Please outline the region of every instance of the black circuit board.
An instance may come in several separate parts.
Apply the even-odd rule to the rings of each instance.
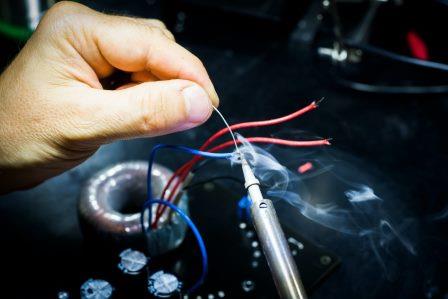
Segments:
[[[90,239],[82,236],[70,238],[50,239],[46,242],[15,242],[13,247],[3,245],[3,268],[7,274],[9,283],[3,287],[2,298],[58,298],[58,293],[66,292],[71,299],[80,297],[80,286],[89,279],[103,279],[113,286],[113,299],[128,299],[151,298],[148,293],[148,276],[160,270],[176,275],[183,284],[182,291],[187,289],[200,277],[201,265],[200,251],[193,234],[188,230],[185,240],[178,249],[159,257],[149,257],[148,266],[138,275],[125,274],[119,269],[120,253],[129,247],[145,252],[145,248],[137,244],[116,246],[98,238]],[[190,215],[203,236],[209,256],[209,270],[204,284],[195,292],[191,294],[179,293],[175,298],[201,299],[234,298],[246,298],[269,299],[278,298],[275,287],[252,225],[237,208],[239,199],[244,192],[240,187],[234,191],[229,186],[225,188],[209,183],[189,190]],[[283,225],[307,292],[311,293],[336,268],[340,261],[334,254],[305,240],[298,232],[288,229]]]
[[[195,188],[189,192],[190,208],[190,215],[200,230],[205,241],[209,257],[209,271],[204,284],[196,291],[190,294],[182,293],[174,298],[196,299],[215,298],[245,298],[270,299],[278,297],[275,286],[253,227],[248,218],[238,210],[238,195],[211,183],[201,187]],[[139,275],[127,275],[121,272],[117,266],[119,262],[119,252],[127,248],[110,248],[106,254],[103,249],[99,251],[97,245],[85,243],[85,263],[80,276],[80,281],[67,287],[75,295],[69,298],[77,298],[79,285],[90,278],[99,278],[104,279],[111,283],[114,288],[114,298],[148,298],[147,283],[148,276],[160,270],[175,274],[183,284],[183,291],[195,283],[196,279],[200,276],[201,264],[200,252],[193,234],[188,232],[185,240],[179,248],[163,256],[151,258],[146,269]],[[302,237],[298,233],[285,228],[285,233],[301,275],[306,290],[311,293],[337,266],[341,262],[334,254],[316,246]]]

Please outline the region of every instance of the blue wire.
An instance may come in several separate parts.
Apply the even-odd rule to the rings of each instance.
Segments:
[[[250,220],[250,208],[251,202],[249,196],[243,196],[238,202],[237,206],[238,206],[237,210],[237,214],[240,219],[245,221]]]
[[[140,219],[143,233],[145,234],[146,230],[144,223],[144,214],[147,208],[149,212],[148,215],[149,223],[148,228],[151,229],[152,215],[151,206],[154,204],[159,204],[167,206],[179,214],[180,216],[187,224],[193,232],[196,238],[201,251],[202,259],[202,272],[200,277],[196,283],[188,290],[188,293],[192,292],[202,284],[207,273],[208,265],[208,256],[203,239],[194,223],[192,221],[184,212],[175,205],[167,201],[152,198],[152,167],[154,163],[156,153],[161,149],[165,148],[183,151],[193,155],[198,155],[203,157],[219,159],[227,159],[232,157],[234,153],[214,153],[202,151],[183,146],[161,144],[157,144],[152,150],[149,159],[147,178],[147,198],[144,204]]]
[[[196,238],[201,252],[202,258],[202,272],[200,277],[198,280],[187,292],[190,293],[197,289],[204,281],[207,274],[208,268],[208,256],[204,241],[199,231],[193,221],[179,208],[175,205],[169,202],[162,200],[158,199],[154,199],[146,202],[144,208],[144,209],[148,208],[151,209],[152,204],[159,204],[164,205],[175,211],[187,224],[190,228],[194,234]],[[151,223],[151,215],[149,215],[149,223]]]
[[[149,161],[147,176],[147,198],[144,204],[145,206],[148,201],[153,200],[152,195],[152,186],[151,182],[152,178],[152,167],[154,163],[156,153],[161,149],[167,148],[168,149],[183,151],[193,155],[197,155],[210,158],[221,159],[227,159],[233,156],[233,153],[214,153],[202,151],[187,147],[183,146],[162,144],[157,144],[159,145],[154,146],[150,154]],[[147,208],[143,208],[140,221],[141,223],[143,233],[145,232],[144,219],[144,214]],[[150,208],[148,212],[151,219],[152,212]],[[152,224],[149,222],[149,226]]]

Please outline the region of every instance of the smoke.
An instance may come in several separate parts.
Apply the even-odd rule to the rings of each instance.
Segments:
[[[345,192],[345,194],[348,200],[352,203],[356,203],[373,200],[381,200],[378,196],[374,194],[374,192],[370,187],[366,186],[361,186],[360,190],[349,190]]]
[[[269,198],[282,201],[288,203],[296,212],[297,217],[303,216],[310,221],[333,231],[353,237],[359,240],[359,244],[367,244],[383,269],[387,276],[390,270],[387,262],[393,254],[390,246],[398,243],[402,250],[413,256],[417,255],[417,250],[414,245],[405,234],[406,226],[390,213],[385,206],[386,200],[381,198],[375,191],[374,187],[362,182],[355,182],[356,173],[350,177],[340,176],[335,170],[335,165],[325,163],[318,159],[313,160],[311,156],[307,157],[308,161],[312,161],[315,166],[311,172],[302,175],[299,171],[294,172],[282,164],[269,152],[248,142],[239,134],[238,138],[242,145],[239,150],[251,166],[256,176],[260,181],[264,192]],[[234,158],[231,163],[238,164],[241,160]],[[394,225],[395,221],[399,225]]]
[[[442,221],[447,220],[448,216],[448,206],[447,206],[440,211],[436,213],[431,215],[428,217],[430,221]]]

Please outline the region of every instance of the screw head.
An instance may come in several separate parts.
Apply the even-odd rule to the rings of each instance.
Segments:
[[[332,261],[331,257],[327,255],[324,255],[320,257],[320,263],[325,266],[328,266]]]

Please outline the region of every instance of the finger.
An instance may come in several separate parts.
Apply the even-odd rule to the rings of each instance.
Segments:
[[[136,18],[123,16],[120,18],[122,18],[129,22],[137,22],[150,28],[153,27],[160,29],[163,34],[169,39],[174,41],[175,39],[173,34],[168,30],[166,26],[162,21],[155,19]]]
[[[181,46],[166,36],[162,28],[155,26],[149,26],[145,23],[134,19],[107,15],[96,12],[78,4],[64,2],[55,6],[43,21],[43,28],[52,28],[55,34],[61,35],[61,30],[70,45],[97,73],[105,72],[108,65],[127,72],[149,71],[160,79],[182,79],[195,82],[200,85],[206,90],[214,105],[218,105],[219,100],[212,83],[202,63],[198,58]],[[54,38],[55,45],[61,48],[60,42]],[[61,24],[60,28],[56,28],[55,24]]]
[[[183,80],[168,80],[138,84],[138,85],[115,91],[90,89],[83,94],[82,108],[83,112],[79,123],[85,124],[76,132],[77,136],[71,136],[72,140],[97,142],[98,144],[105,143],[118,139],[125,139],[139,137],[151,137],[188,129],[203,123],[210,117],[212,110],[210,98],[203,88],[194,82]],[[89,119],[85,119],[85,115],[89,115]],[[90,113],[85,113],[86,109]]]
[[[118,90],[126,89],[128,88],[133,87],[139,84],[140,83],[133,82],[131,82],[120,86],[117,88],[115,89]]]
[[[138,71],[140,72],[136,72],[131,75],[131,80],[135,82],[151,82],[160,80],[160,78],[158,78],[148,71]]]
[[[149,71],[160,79],[183,79],[195,82],[202,86],[208,93],[214,105],[218,105],[219,100],[213,85],[201,61],[195,56],[175,42],[167,38],[156,29],[141,25],[135,25],[131,26],[121,22],[113,17],[108,16],[108,22],[113,23],[109,26],[98,26],[95,31],[98,49],[105,59],[113,66],[119,69],[130,72],[135,72],[144,70]],[[110,26],[116,29],[111,31]]]
[[[152,27],[156,27],[160,28],[163,34],[169,39],[173,41],[175,41],[175,38],[173,34],[167,28],[165,24],[161,21],[154,19],[149,19],[137,18],[135,19],[145,25]]]

